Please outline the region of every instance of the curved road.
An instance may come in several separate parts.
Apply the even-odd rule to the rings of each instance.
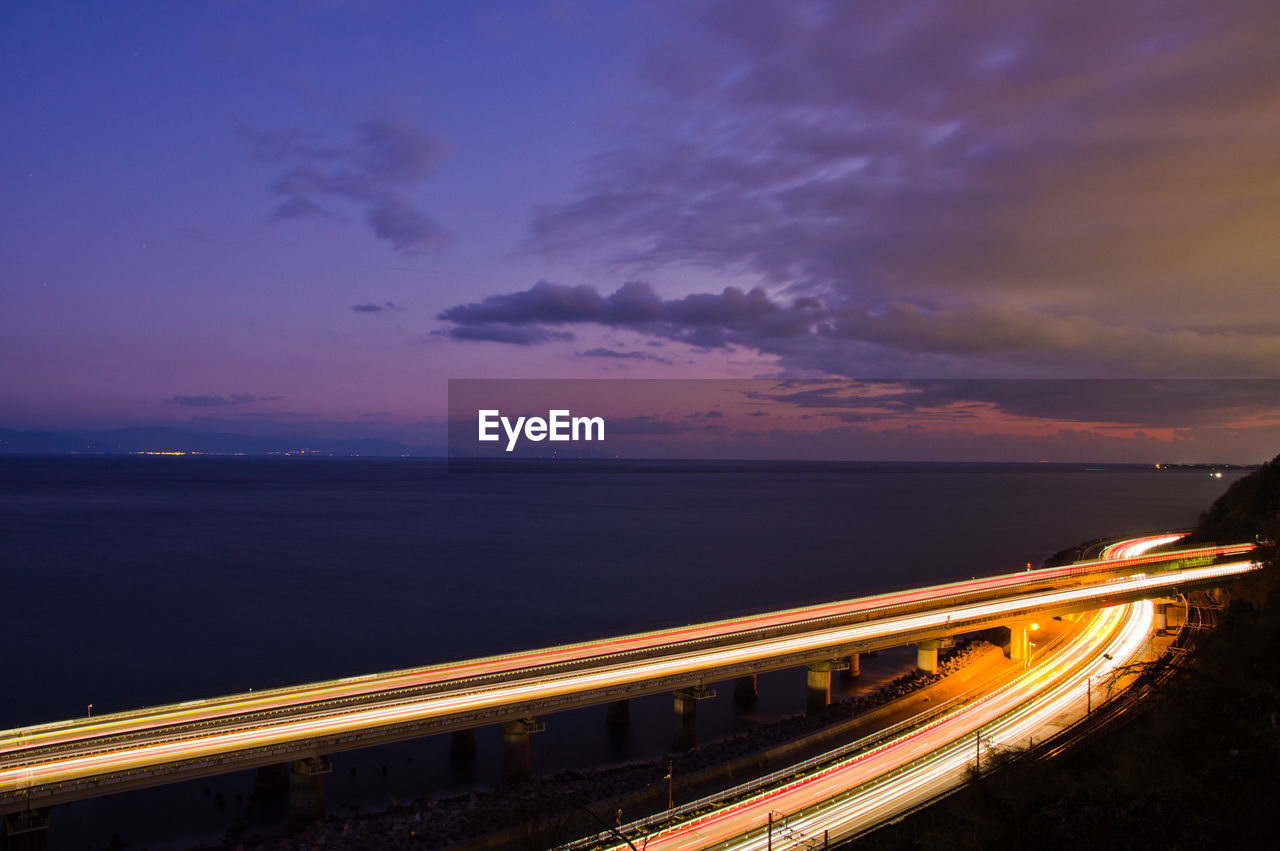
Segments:
[[[803,772],[777,772],[788,778],[775,786],[710,807],[700,807],[701,815],[651,833],[653,818],[624,828],[636,844],[651,849],[741,848],[820,847],[826,839],[837,840],[854,835],[962,784],[978,753],[1027,743],[1029,738],[1065,713],[1085,710],[1089,689],[1142,654],[1152,630],[1153,604],[1144,601],[1101,609],[1086,627],[1061,644],[1042,653],[1030,669],[988,694],[850,757],[809,760],[822,766]],[[1103,550],[1104,559],[1130,559],[1178,538],[1174,536],[1147,536],[1115,544]],[[572,843],[573,848],[597,847],[621,851],[629,846],[604,833],[597,840]]]

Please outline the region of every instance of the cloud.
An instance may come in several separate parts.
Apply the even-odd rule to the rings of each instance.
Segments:
[[[285,396],[260,396],[251,394],[237,393],[229,396],[215,395],[175,395],[163,400],[163,403],[185,407],[217,407],[250,404],[280,400]]]
[[[443,310],[437,318],[453,323],[450,336],[529,344],[565,338],[535,333],[537,328],[583,324],[630,330],[707,349],[739,346],[778,357],[783,366],[857,378],[883,371],[920,375],[949,375],[977,364],[990,374],[1010,371],[1004,364],[1016,363],[1021,371],[1044,375],[1115,376],[1264,376],[1280,374],[1280,335],[1229,330],[1151,329],[1135,324],[1108,323],[1087,315],[1056,316],[1014,305],[977,304],[958,308],[929,309],[897,302],[876,310],[850,304],[833,307],[814,297],[801,297],[786,305],[758,288],[747,292],[728,286],[720,294],[698,293],[664,301],[646,282],[628,282],[608,296],[589,286],[570,286],[543,281],[524,291],[498,295]]]
[[[390,120],[369,120],[356,125],[353,139],[339,145],[323,145],[310,141],[296,128],[267,133],[243,126],[240,131],[257,159],[286,168],[271,187],[278,201],[271,214],[273,221],[333,215],[327,205],[334,200],[352,203],[364,208],[366,219],[376,237],[389,242],[394,250],[406,256],[441,249],[449,243],[449,235],[435,220],[415,207],[402,193],[432,177],[451,150],[443,141],[410,125]]]
[[[1135,423],[1148,428],[1214,427],[1261,418],[1280,421],[1280,381],[1269,379],[1214,379],[1138,380],[1082,380],[1064,379],[1043,381],[989,380],[961,381],[917,381],[909,383],[915,397],[911,404],[917,407],[946,405],[965,400],[983,401],[1010,415],[1082,422]]]
[[[497,324],[471,324],[448,329],[447,336],[459,340],[495,342],[526,346],[549,342],[574,340],[574,334],[567,332],[556,332],[537,326],[516,326]]]
[[[877,311],[853,307],[834,312],[821,332],[832,339],[872,344],[911,354],[1014,361],[1077,375],[1097,374],[1191,376],[1216,375],[1280,375],[1280,336],[1272,333],[1226,329],[1153,329],[1134,322],[1105,321],[1083,314],[1054,315],[1015,305],[976,304],[962,308],[925,309],[911,304],[895,303]]]
[[[350,309],[354,312],[361,313],[378,313],[388,311],[398,311],[403,309],[393,302],[388,301],[381,304],[371,303],[356,304],[352,305]]]
[[[952,422],[994,414],[1076,423],[1109,423],[1155,429],[1216,427],[1266,421],[1280,424],[1280,381],[1273,379],[949,379],[914,379],[903,381],[782,381],[770,387],[745,392],[748,399],[812,411],[852,424],[903,419],[924,424],[935,418]]]
[[[577,353],[581,357],[619,359],[648,360],[671,365],[671,360],[648,352],[615,350],[600,347],[599,347]]]
[[[849,375],[866,371],[1071,374],[1274,375],[1280,370],[1280,242],[1271,237],[1280,214],[1280,185],[1274,180],[1280,65],[1271,37],[1280,25],[1280,4],[1264,0],[1180,2],[1174,15],[1162,0],[1049,0],[1041,3],[973,2],[759,3],[729,1],[683,7],[673,36],[649,55],[640,78],[649,107],[629,120],[613,146],[590,160],[578,193],[536,211],[530,225],[530,247],[552,257],[567,254],[600,258],[621,277],[703,267],[793,298],[792,311],[824,309],[826,324],[819,330],[785,326],[767,336],[758,316],[737,325],[662,314],[650,326],[595,304],[595,321],[676,339],[679,331],[711,347],[737,342],[779,357],[784,366]],[[581,311],[593,306],[592,293],[576,292],[573,303]],[[540,322],[588,321],[565,315]],[[636,313],[658,308],[641,300]]]
[[[395,250],[406,255],[413,255],[442,248],[449,244],[449,236],[437,222],[417,210],[402,198],[392,196],[379,199],[368,210],[368,220],[376,236],[389,242]]]
[[[520,326],[547,324],[595,323],[612,327],[633,329],[704,348],[728,347],[742,332],[765,337],[794,335],[807,329],[812,319],[812,308],[788,308],[772,301],[761,288],[746,292],[730,286],[718,294],[699,293],[672,300],[662,300],[648,283],[630,281],[606,297],[590,286],[570,286],[542,281],[525,291],[488,297],[480,302],[455,306],[440,313],[437,318],[454,323],[458,328],[497,324]]]

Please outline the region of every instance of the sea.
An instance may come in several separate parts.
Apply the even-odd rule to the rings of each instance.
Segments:
[[[184,700],[501,653],[1025,568],[1084,540],[1184,529],[1244,470],[1069,464],[679,462],[515,462],[467,467],[439,459],[294,457],[0,456],[0,729]],[[54,809],[49,842],[54,849],[105,849],[115,838],[133,848],[190,848],[281,828],[283,813],[253,806],[254,772],[239,773],[67,805]],[[450,759],[446,736],[335,755],[326,793],[331,814],[367,812],[417,798],[461,794],[493,784],[501,768],[501,731],[485,728],[474,760]],[[549,716],[533,741],[535,771],[552,772],[658,757],[669,749],[672,724],[669,697],[634,700],[630,732],[609,731],[602,707]],[[760,701],[745,709],[732,701],[730,684],[699,710],[699,737],[714,738],[805,709],[804,671],[762,675]],[[861,680],[836,683],[842,693],[875,687],[912,667],[906,648],[864,662]]]

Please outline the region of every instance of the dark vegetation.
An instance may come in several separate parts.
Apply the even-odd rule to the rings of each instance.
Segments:
[[[1236,483],[1203,514],[1190,540],[1225,542],[1260,539],[1263,570],[1237,582],[1216,629],[1205,634],[1156,698],[1130,711],[1121,726],[1054,760],[1008,757],[1004,770],[970,782],[968,787],[941,804],[858,842],[858,847],[883,849],[1094,848],[1273,848],[1280,844],[1280,621],[1280,573],[1275,542],[1280,531],[1280,461],[1279,457]]]

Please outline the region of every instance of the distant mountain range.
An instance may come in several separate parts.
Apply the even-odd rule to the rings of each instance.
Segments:
[[[137,427],[98,431],[23,431],[0,428],[0,454],[99,454],[112,455],[151,452],[173,452],[263,455],[291,453],[323,454],[347,456],[389,456],[442,457],[446,455],[445,447],[412,447],[397,441],[377,438],[343,439],[302,435],[258,436],[197,431],[171,427]]]

